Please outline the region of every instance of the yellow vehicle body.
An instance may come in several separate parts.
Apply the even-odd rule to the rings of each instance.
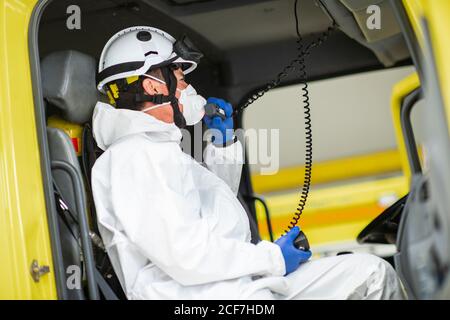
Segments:
[[[0,246],[0,299],[56,299],[57,295],[53,271],[52,255],[46,210],[35,116],[28,44],[28,34],[30,19],[37,0],[3,0],[0,6],[0,71],[2,78],[0,82]],[[49,266],[50,272],[42,276],[38,282],[33,281],[30,270],[34,259],[41,266]]]
[[[29,25],[37,0],[2,0],[0,6],[0,71],[2,79],[0,83],[0,263],[0,299],[58,299],[57,293],[44,192],[42,169],[37,132],[29,49]],[[361,182],[360,190],[365,190],[364,195],[356,193],[353,188],[329,189],[312,195],[308,207],[311,218],[309,222],[305,220],[305,228],[311,238],[312,244],[320,242],[320,238],[326,235],[325,240],[345,238],[354,234],[382,210],[374,199],[387,189],[396,191],[400,196],[407,191],[407,177],[386,179],[376,184]],[[404,0],[403,2],[416,32],[419,36],[419,42],[423,42],[420,19],[423,15],[427,18],[446,109],[447,121],[450,122],[450,47],[445,30],[450,30],[450,2],[446,0]],[[383,154],[373,156],[386,158],[383,170],[401,169],[404,155],[393,150]],[[274,198],[269,200],[269,204],[284,215],[294,209],[296,204],[293,196],[285,196],[293,199]],[[346,229],[327,230],[326,223],[342,214],[337,212],[345,208],[349,223]],[[49,272],[41,276],[36,282],[31,275],[31,266],[35,260],[39,266],[49,266]],[[326,217],[320,214],[322,199],[333,204],[335,211],[330,213]],[[278,233],[290,217],[276,223]],[[366,213],[359,217],[355,212],[364,212],[357,204],[366,206]],[[294,201],[294,206],[288,208],[284,205]],[[260,231],[264,231],[264,223],[262,219]],[[315,224],[323,227],[312,230]],[[348,210],[350,201],[352,205],[352,211]],[[349,203],[342,200],[343,195]]]

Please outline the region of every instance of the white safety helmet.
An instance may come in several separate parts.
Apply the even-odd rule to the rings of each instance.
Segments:
[[[110,38],[103,49],[100,59],[99,64],[97,80],[98,84],[97,89],[106,94],[105,85],[115,80],[141,76],[147,72],[152,68],[167,66],[171,64],[181,64],[185,75],[192,72],[197,66],[202,54],[194,49],[186,43],[184,38],[177,41],[169,34],[156,28],[145,26],[135,26],[120,31]]]

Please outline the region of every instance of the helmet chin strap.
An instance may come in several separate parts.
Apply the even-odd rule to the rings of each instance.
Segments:
[[[174,120],[175,125],[181,129],[186,127],[186,121],[179,107],[178,100],[175,95],[177,86],[177,81],[176,77],[173,72],[169,67],[163,67],[161,70],[164,79],[167,85],[169,93],[168,98],[172,107]]]
[[[135,104],[145,102],[151,102],[157,104],[161,104],[166,102],[170,102],[173,112],[173,116],[175,125],[181,129],[186,127],[186,121],[179,107],[178,99],[175,95],[177,87],[177,79],[172,70],[168,67],[162,67],[161,70],[164,80],[168,88],[169,95],[158,94],[149,96],[141,93],[134,95],[133,99]],[[126,94],[121,94],[124,96]]]

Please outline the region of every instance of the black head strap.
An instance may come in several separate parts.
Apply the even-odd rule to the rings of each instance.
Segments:
[[[175,94],[177,87],[177,79],[172,69],[168,66],[160,67],[163,78],[167,86],[169,93],[168,95],[157,94],[155,95],[148,95],[141,93],[131,92],[126,84],[120,81],[116,82],[121,91],[119,99],[116,100],[116,106],[119,108],[127,108],[131,105],[136,107],[144,102],[151,102],[155,104],[160,104],[170,102],[173,110],[174,122],[177,127],[182,128],[186,127],[186,121],[179,108],[179,104]]]
[[[169,93],[168,98],[172,106],[175,125],[180,128],[186,127],[186,121],[184,117],[179,108],[178,100],[175,95],[177,86],[177,80],[175,76],[173,71],[168,67],[162,67],[161,70],[164,79],[167,85]]]
[[[135,94],[135,103],[138,104],[144,102],[151,102],[155,104],[160,104],[168,102],[170,102],[169,96],[161,95],[163,94],[151,95],[151,96],[139,93],[137,94]]]

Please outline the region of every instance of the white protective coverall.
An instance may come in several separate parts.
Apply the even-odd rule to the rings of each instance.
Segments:
[[[182,151],[180,146],[181,132],[174,124],[167,124],[141,112],[114,108],[107,104],[98,102],[95,108],[93,119],[94,136],[99,147],[105,151],[95,164],[92,173],[92,184],[99,228],[115,271],[128,298],[133,299],[338,299],[356,298],[389,299],[402,297],[398,279],[392,267],[380,258],[365,254],[352,254],[314,260],[304,263],[294,272],[286,276],[284,260],[279,246],[270,242],[262,241],[256,245],[250,243],[250,229],[247,215],[236,196],[242,168],[242,145],[238,142],[224,148],[218,148],[210,144],[205,151],[206,168]]]

